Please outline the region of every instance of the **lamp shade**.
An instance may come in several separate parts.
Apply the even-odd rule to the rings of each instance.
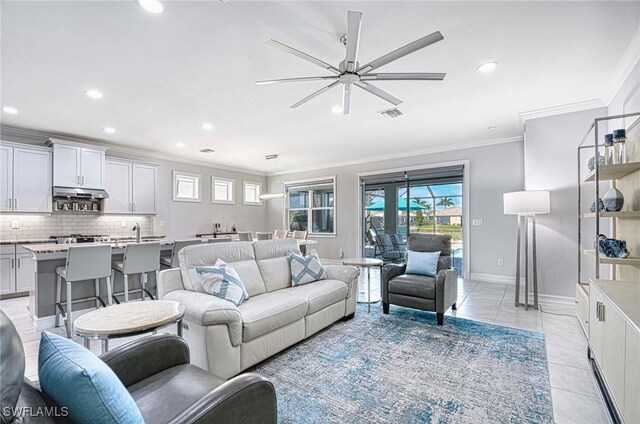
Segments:
[[[550,191],[520,191],[518,192],[512,192],[503,194],[504,208],[504,214],[511,215],[544,214],[550,212]]]

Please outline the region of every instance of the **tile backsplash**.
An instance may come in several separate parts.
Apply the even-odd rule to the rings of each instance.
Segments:
[[[45,239],[52,235],[80,234],[94,234],[107,235],[112,237],[131,236],[135,235],[132,229],[135,223],[140,223],[142,235],[152,235],[153,224],[151,216],[127,216],[95,215],[71,213],[56,213],[48,215],[6,214],[0,214],[0,239],[4,240],[19,239]],[[19,228],[13,230],[11,225],[17,221]],[[124,221],[124,227],[121,226]]]

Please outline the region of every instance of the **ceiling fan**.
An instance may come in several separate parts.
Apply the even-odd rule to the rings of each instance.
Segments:
[[[432,33],[395,50],[361,66],[357,62],[360,39],[362,16],[362,12],[348,11],[347,20],[347,31],[344,42],[346,46],[346,55],[344,60],[336,67],[308,54],[272,39],[266,43],[321,67],[336,75],[292,78],[258,81],[256,85],[263,85],[292,82],[319,81],[332,81],[330,84],[318,90],[289,107],[296,108],[318,96],[342,84],[342,114],[349,115],[352,86],[354,85],[396,106],[402,103],[401,100],[373,85],[369,81],[433,80],[440,81],[444,79],[446,73],[370,73],[378,68],[414,52],[444,39],[443,35],[438,31]]]

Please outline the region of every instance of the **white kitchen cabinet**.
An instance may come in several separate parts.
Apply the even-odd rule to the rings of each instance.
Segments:
[[[53,145],[53,186],[60,187],[78,187],[90,189],[103,189],[105,180],[105,149],[85,146],[80,144],[49,139],[49,143]]]
[[[624,411],[623,415],[627,423],[640,423],[640,333],[627,321],[626,326],[625,372],[625,390]]]
[[[4,212],[51,212],[52,203],[51,194],[51,150],[37,147],[26,147],[16,144],[5,144],[0,147],[0,210]]]
[[[34,290],[36,281],[35,260],[32,253],[27,253],[23,254],[16,254],[16,292],[26,292]]]
[[[15,293],[15,254],[2,254],[0,257],[0,294],[4,294]]]
[[[104,212],[108,214],[132,214],[148,215],[156,213],[157,193],[157,167],[152,165],[128,162],[110,159],[106,161],[106,190],[109,195],[109,197],[105,203],[105,208]]]
[[[153,166],[138,164],[133,163],[133,182],[132,187],[133,213],[138,214],[156,214],[157,179],[157,168]]]

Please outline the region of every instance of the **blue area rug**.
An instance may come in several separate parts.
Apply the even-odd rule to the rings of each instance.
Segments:
[[[540,333],[482,323],[461,318],[445,317],[445,326],[436,326],[435,314],[392,306],[390,315],[382,315],[380,306],[372,307],[371,314],[366,314],[366,308],[359,304],[356,317],[349,322],[340,322],[293,347],[258,365],[254,370],[270,379],[276,387],[280,423],[553,423],[553,415],[544,336]]]

